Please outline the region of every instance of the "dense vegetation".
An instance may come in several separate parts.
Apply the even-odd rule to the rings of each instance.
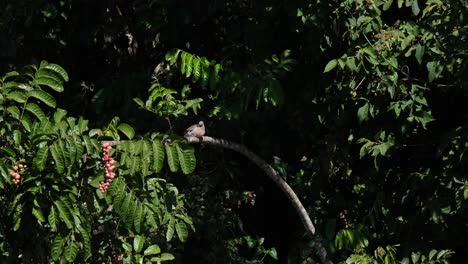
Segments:
[[[465,247],[468,235],[468,178],[467,174],[468,124],[468,22],[468,2],[460,0],[241,1],[148,1],[6,0],[0,18],[0,263],[319,263],[313,244],[319,237],[333,263],[463,263],[468,257]],[[208,135],[241,143],[271,163],[295,191],[313,219],[318,236],[307,235],[296,213],[282,192],[248,159],[227,150],[189,144],[182,136],[185,128],[203,119]]]

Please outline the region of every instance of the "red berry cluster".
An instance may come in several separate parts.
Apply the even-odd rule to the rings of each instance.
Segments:
[[[21,176],[19,172],[17,171],[24,171],[27,167],[27,165],[19,164],[13,166],[13,171],[10,171],[9,173],[12,178],[14,184],[17,185],[21,182]]]
[[[112,182],[116,175],[114,171],[116,167],[115,166],[116,161],[111,157],[110,158],[109,153],[112,148],[112,146],[108,143],[103,143],[101,146],[103,154],[102,160],[105,162],[105,172],[106,180],[102,182],[100,182],[99,187],[100,191],[105,193],[108,189],[111,182]]]

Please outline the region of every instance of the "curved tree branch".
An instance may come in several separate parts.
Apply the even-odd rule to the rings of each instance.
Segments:
[[[213,137],[204,136],[200,138],[196,137],[186,136],[185,138],[191,143],[198,143],[231,149],[242,154],[254,163],[264,171],[286,195],[296,210],[305,228],[314,238],[313,245],[317,254],[320,259],[322,264],[333,264],[333,262],[328,259],[327,252],[325,248],[322,244],[319,236],[316,232],[315,228],[307,212],[296,194],[289,185],[278,173],[274,168],[257,155],[242,145],[222,139],[213,138]],[[118,141],[101,141],[101,143],[108,143],[114,146],[122,143],[125,141],[116,140]]]
[[[191,143],[198,143],[211,145],[230,149],[242,154],[263,170],[285,194],[296,210],[306,230],[317,238],[315,227],[312,222],[306,210],[296,194],[289,185],[278,173],[274,168],[257,155],[242,145],[222,139],[217,139],[212,137],[204,136],[200,138],[187,136],[186,139]],[[332,262],[328,259],[326,250],[319,239],[315,239],[314,246],[320,259],[323,264],[331,264]]]

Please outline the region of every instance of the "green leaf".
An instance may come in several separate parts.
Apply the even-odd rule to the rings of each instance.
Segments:
[[[63,174],[65,171],[65,162],[63,159],[63,157],[59,151],[59,148],[57,144],[54,144],[49,147],[50,148],[50,152],[54,160],[56,169],[59,174]]]
[[[138,104],[136,105],[138,105],[142,108],[146,108],[145,105],[145,103],[139,98],[135,98],[132,100]]]
[[[25,109],[32,113],[33,114],[41,121],[45,119],[46,117],[45,113],[42,110],[37,104],[31,102],[26,104]]]
[[[57,124],[66,116],[67,112],[68,111],[58,108],[55,112],[53,116],[53,119],[56,124]]]
[[[141,227],[145,218],[145,211],[142,203],[141,202],[137,202],[137,204],[134,209],[134,221],[135,231],[138,233],[140,233],[141,229]]]
[[[65,256],[66,260],[72,263],[73,263],[77,256],[79,249],[79,245],[77,242],[73,241],[71,241],[69,245],[65,249]]]
[[[416,49],[415,56],[419,64],[423,63],[422,62],[422,60],[424,53],[424,46],[423,46],[420,44],[419,43],[416,47]]]
[[[419,261],[421,254],[420,252],[414,253],[415,252],[411,253],[411,258],[413,263],[417,263]]]
[[[178,222],[175,226],[176,231],[179,239],[183,242],[187,242],[186,241],[188,237],[188,232],[186,224],[183,222]]]
[[[145,256],[159,254],[161,251],[160,247],[157,245],[153,245],[149,246],[146,250],[145,248],[144,254]]]
[[[177,151],[177,156],[179,159],[179,163],[183,173],[188,174],[192,173],[195,169],[196,165],[196,160],[193,148],[187,144],[183,143],[177,144],[179,143],[175,143],[175,144]]]
[[[163,261],[174,260],[175,258],[172,254],[168,253],[162,253],[160,257],[161,261]]]
[[[170,65],[172,65],[176,63],[178,56],[181,51],[182,50],[176,49],[174,49],[165,54],[165,60],[170,62]]]
[[[51,226],[52,231],[58,230],[57,229],[57,220],[55,211],[54,207],[51,207],[51,210],[48,216],[48,221],[50,228]]]
[[[60,66],[56,64],[49,64],[41,68],[44,68],[49,69],[56,72],[56,73],[60,74],[61,78],[66,82],[70,81],[69,80],[69,78],[67,72]]]
[[[185,75],[187,78],[191,76],[193,68],[193,60],[196,60],[196,57],[194,55],[187,53],[186,57],[185,70]]]
[[[329,61],[325,67],[323,72],[325,73],[330,71],[332,70],[337,66],[337,62],[339,62],[335,59],[334,59],[330,61]]]
[[[35,74],[35,78],[38,78],[42,77],[54,79],[57,83],[62,83],[65,81],[61,75],[59,73],[47,68],[40,68]]]
[[[59,82],[52,78],[48,77],[40,77],[35,79],[34,80],[34,84],[39,85],[44,85],[49,87],[58,92],[62,92],[64,89],[63,85]]]
[[[59,235],[57,235],[52,243],[51,250],[51,254],[52,260],[57,261],[61,255],[63,250],[63,240],[61,236]]]
[[[165,143],[166,154],[169,167],[171,172],[178,172],[179,162],[178,158],[177,153],[176,147],[168,143]]]
[[[411,7],[412,13],[416,16],[420,13],[420,9],[418,4],[418,0],[413,0]]]
[[[33,206],[32,213],[40,223],[45,222],[45,220],[44,216],[40,207],[34,207]]]
[[[125,242],[122,244],[122,246],[127,254],[131,254],[132,252],[132,247],[129,243]]]
[[[16,106],[9,106],[9,108],[8,106],[6,110],[9,114],[10,113],[13,118],[18,119],[20,118],[20,111],[18,107]]]
[[[45,104],[53,108],[57,107],[56,106],[56,101],[54,97],[50,94],[42,90],[34,89],[36,90],[33,90],[29,91],[28,96],[33,97],[39,100]]]
[[[435,79],[439,77],[441,71],[439,68],[440,62],[438,61],[430,61],[432,62],[428,62],[426,65],[428,72],[429,82],[431,82]]]
[[[26,128],[26,131],[31,132],[31,119],[29,118],[29,114],[23,113],[23,117],[21,119],[21,126],[22,124],[25,130]]]
[[[78,121],[77,128],[78,126],[78,131],[81,135],[82,134],[86,131],[88,130],[88,125],[89,121],[84,119],[84,118],[80,116],[79,120]]]
[[[117,128],[119,130],[123,133],[124,133],[127,138],[131,140],[134,137],[135,133],[134,129],[129,125],[125,123],[121,123]]]
[[[175,220],[173,216],[170,216],[169,222],[167,228],[166,237],[166,241],[168,242],[172,240],[174,234]]]
[[[393,2],[393,0],[388,0],[384,3],[383,8],[384,12],[385,11],[389,9],[391,6]]]
[[[192,78],[195,83],[198,79],[200,79],[201,75],[201,69],[200,62],[201,62],[199,58],[194,58],[193,65],[193,76]]]
[[[26,92],[24,91],[23,91],[16,90],[11,92],[6,95],[6,98],[10,100],[13,100],[19,103],[23,103],[26,102],[27,96]]]
[[[361,106],[358,110],[357,114],[358,118],[358,122],[361,123],[368,120],[369,110],[369,105],[367,102],[365,105]]]
[[[272,248],[268,250],[268,253],[273,259],[278,260],[278,256],[277,252],[275,248]]]
[[[91,238],[89,232],[84,229],[81,225],[77,225],[76,227],[80,234],[83,240],[84,258],[84,260],[87,260],[92,255],[91,242]]]
[[[73,227],[73,220],[67,208],[64,204],[63,201],[59,200],[54,202],[59,212],[60,220],[62,220],[64,222],[68,229],[72,229]]]
[[[133,242],[133,247],[136,253],[140,253],[143,248],[144,242],[145,242],[145,238],[144,237],[140,235],[136,235]]]

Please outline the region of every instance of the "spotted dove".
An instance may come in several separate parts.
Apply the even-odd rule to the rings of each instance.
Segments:
[[[198,122],[200,123],[191,126],[185,130],[185,137],[195,137],[200,138],[204,136],[205,134],[205,129],[204,122],[202,121]]]

